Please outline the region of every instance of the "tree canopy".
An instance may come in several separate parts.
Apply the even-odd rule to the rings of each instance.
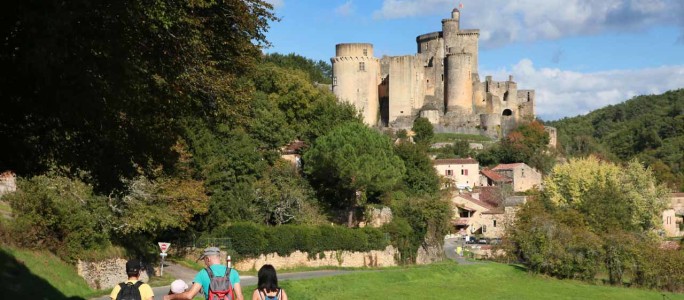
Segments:
[[[387,191],[400,182],[405,172],[405,167],[401,159],[395,155],[389,138],[358,122],[349,122],[335,128],[329,133],[317,139],[313,146],[304,155],[305,173],[312,177],[318,189],[324,192],[335,190],[338,197],[323,198],[340,202],[341,206],[349,209],[348,225],[351,226],[353,221],[353,208],[364,204],[369,194]]]

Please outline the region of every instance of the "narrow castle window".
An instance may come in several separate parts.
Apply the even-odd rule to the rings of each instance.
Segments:
[[[496,220],[493,220],[493,227],[496,227]]]
[[[443,83],[444,79],[444,74],[441,74],[441,80]]]
[[[359,71],[365,71],[365,62],[359,62]]]
[[[333,80],[332,80],[333,82],[333,86],[336,86],[337,84],[337,77],[335,76],[333,76]]]
[[[366,56],[367,56],[367,49],[363,49],[363,55]]]

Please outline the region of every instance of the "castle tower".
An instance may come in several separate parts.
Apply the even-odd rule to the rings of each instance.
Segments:
[[[445,87],[445,102],[447,112],[458,111],[465,113],[472,113],[472,105],[473,94],[471,66],[472,64],[472,55],[469,53],[456,52],[452,47],[447,55],[445,69],[446,76]]]
[[[443,36],[445,43],[445,48],[448,49],[454,46],[454,42],[456,35],[459,31],[460,21],[460,14],[459,10],[455,8],[452,12],[451,19],[442,19],[442,30]]]
[[[368,43],[345,43],[336,45],[336,56],[331,59],[333,70],[333,92],[337,97],[339,101],[345,101],[354,105],[358,110],[362,112],[364,122],[372,127],[377,124],[379,116],[378,86],[380,79],[380,67],[379,60],[373,56],[373,45]]]

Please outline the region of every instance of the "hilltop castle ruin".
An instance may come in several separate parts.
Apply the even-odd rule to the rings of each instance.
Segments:
[[[336,56],[331,59],[333,70],[333,91],[340,101],[350,102],[363,113],[364,122],[371,126],[399,128],[410,128],[417,117],[426,117],[434,126],[436,131],[478,134],[499,137],[519,121],[534,118],[535,90],[519,90],[511,75],[507,81],[493,81],[490,75],[481,82],[478,70],[478,51],[479,29],[459,29],[460,10],[454,9],[451,14],[451,18],[442,20],[442,31],[424,34],[417,37],[417,53],[413,55],[395,56],[384,56],[379,59],[373,56],[373,45],[368,43],[345,43],[336,45]]]

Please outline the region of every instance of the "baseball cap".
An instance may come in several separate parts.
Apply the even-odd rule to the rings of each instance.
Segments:
[[[129,273],[136,273],[140,271],[141,267],[141,262],[137,259],[130,259],[126,264],[126,272]]]
[[[220,255],[220,249],[217,247],[209,247],[205,249],[203,253],[200,257],[199,259],[202,259],[208,256],[216,255]]]
[[[188,290],[188,285],[183,280],[179,279],[176,280],[171,283],[171,292],[175,294],[183,293],[187,288]]]

